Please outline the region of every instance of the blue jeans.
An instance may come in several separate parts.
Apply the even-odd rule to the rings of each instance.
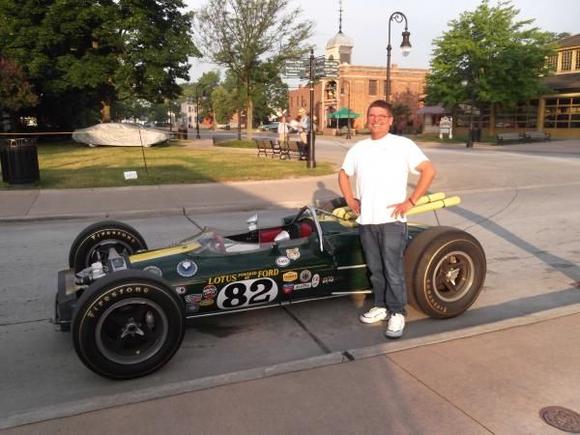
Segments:
[[[359,225],[359,231],[361,242],[370,274],[370,281],[373,288],[375,307],[386,307],[390,313],[406,314],[405,306],[407,302],[403,257],[407,239],[407,224],[400,221],[375,225]]]

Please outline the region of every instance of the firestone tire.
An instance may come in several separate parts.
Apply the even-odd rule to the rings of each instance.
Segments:
[[[79,233],[72,244],[69,253],[69,265],[76,273],[97,261],[105,261],[108,257],[109,249],[114,247],[119,255],[130,255],[142,250],[147,250],[147,244],[139,232],[129,225],[115,221],[102,221],[89,226]]]
[[[461,230],[450,227],[433,227],[422,232],[409,243],[405,256],[406,281],[410,303],[429,316],[435,318],[450,318],[460,315],[470,307],[477,299],[482,289],[486,274],[486,261],[485,254],[481,245],[473,236]]]
[[[167,363],[178,350],[183,339],[185,328],[185,315],[183,303],[177,294],[162,280],[149,273],[138,270],[126,270],[113,273],[94,282],[82,295],[77,304],[72,323],[72,332],[75,351],[85,366],[102,376],[114,379],[131,379],[147,375],[157,370]]]

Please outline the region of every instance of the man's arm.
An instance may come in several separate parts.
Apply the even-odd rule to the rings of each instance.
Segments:
[[[360,204],[359,200],[355,199],[351,187],[350,178],[343,169],[341,169],[338,176],[338,183],[341,191],[348,205],[357,215],[360,214]]]
[[[405,202],[394,205],[394,209],[392,215],[393,217],[397,217],[401,215],[405,215],[416,203],[427,191],[436,175],[436,170],[433,164],[428,160],[421,162],[415,169],[420,173],[419,179],[413,192]]]

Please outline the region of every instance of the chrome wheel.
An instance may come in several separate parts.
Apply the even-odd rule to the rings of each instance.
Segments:
[[[168,332],[168,320],[166,314],[158,304],[151,300],[143,298],[132,298],[122,300],[110,306],[98,320],[95,330],[95,339],[98,350],[109,360],[118,364],[137,364],[149,359],[159,351],[167,340]]]
[[[474,279],[474,263],[471,257],[463,251],[454,251],[446,254],[436,265],[433,271],[432,278],[434,285],[434,290],[438,297],[444,302],[451,303],[460,300],[472,287]]]

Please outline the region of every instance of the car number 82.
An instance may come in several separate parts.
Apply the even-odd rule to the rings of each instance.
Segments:
[[[274,300],[278,294],[278,286],[274,280],[267,278],[259,278],[250,280],[238,281],[230,283],[221,289],[217,297],[217,306],[221,309],[225,310],[258,305],[266,304]]]

